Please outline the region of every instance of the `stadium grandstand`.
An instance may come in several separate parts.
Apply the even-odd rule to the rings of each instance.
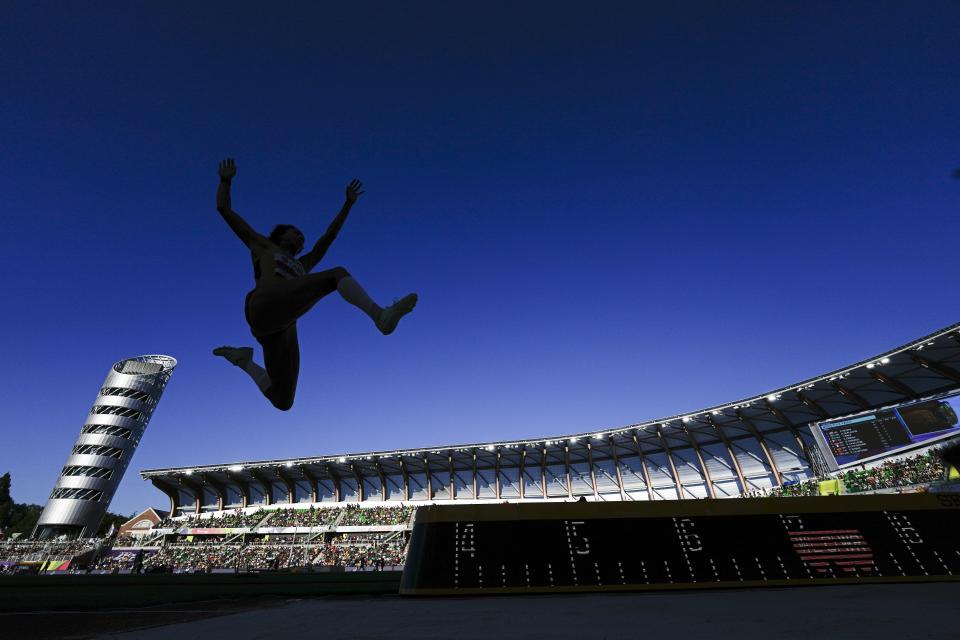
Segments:
[[[865,468],[951,441],[958,434],[956,413],[944,399],[960,391],[960,327],[959,323],[882,354],[815,378],[729,403],[628,426],[545,438],[262,461],[245,461],[189,467],[144,470],[140,473],[168,497],[171,515],[186,516],[261,508],[356,505],[549,500],[661,500],[723,498],[787,491],[811,479],[832,477],[852,466]],[[915,408],[899,417],[913,420],[912,432],[894,433],[883,420],[896,407],[909,405]],[[856,448],[856,440],[865,450],[844,457],[843,446]],[[828,433],[822,426],[838,420],[842,427]],[[917,428],[924,421],[944,424]],[[855,434],[844,418],[862,430]]]
[[[0,541],[0,572],[84,570],[99,573],[202,573],[292,570],[331,571],[399,570],[404,564],[416,507],[428,504],[466,504],[529,501],[634,501],[927,491],[955,488],[960,476],[941,461],[936,449],[960,436],[960,323],[849,367],[746,399],[636,425],[539,439],[148,470],[140,472],[169,498],[170,513],[147,510],[122,527],[116,539]]]

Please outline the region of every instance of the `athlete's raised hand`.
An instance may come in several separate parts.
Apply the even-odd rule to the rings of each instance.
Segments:
[[[358,179],[353,179],[346,188],[346,200],[351,205],[355,203],[360,195],[364,193],[362,184]]]
[[[218,173],[221,179],[225,181],[230,181],[236,176],[236,166],[235,161],[231,158],[226,158],[219,164]]]

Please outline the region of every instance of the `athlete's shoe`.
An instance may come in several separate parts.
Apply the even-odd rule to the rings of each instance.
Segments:
[[[253,347],[239,347],[221,346],[213,350],[213,354],[224,358],[228,361],[237,366],[243,366],[253,358]]]
[[[418,297],[416,293],[411,293],[396,301],[387,308],[382,309],[379,317],[376,322],[376,325],[383,335],[389,335],[394,331],[401,318],[413,310],[417,303]]]

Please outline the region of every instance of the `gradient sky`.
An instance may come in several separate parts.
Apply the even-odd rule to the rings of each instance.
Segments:
[[[149,352],[172,355],[180,362],[110,509],[123,514],[168,502],[137,474],[140,469],[566,434],[644,421],[758,393],[848,364],[960,320],[956,287],[959,186],[949,175],[960,164],[957,63],[960,58],[960,6],[956,2],[512,3],[301,3],[0,2],[0,241],[7,275],[0,279],[3,419],[0,470],[12,472],[14,499],[43,504],[112,362]],[[275,411],[241,372],[209,352],[219,344],[253,344],[242,315],[243,296],[253,285],[248,252],[215,212],[216,165],[227,154],[238,161],[233,207],[263,233],[277,223],[297,224],[313,242],[340,207],[346,182],[358,176],[367,188],[321,267],[346,266],[380,303],[417,290],[421,303],[392,336],[382,337],[362,314],[334,294],[299,322],[303,367],[295,408]]]

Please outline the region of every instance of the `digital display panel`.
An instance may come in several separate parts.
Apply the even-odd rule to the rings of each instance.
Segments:
[[[952,395],[944,397],[901,405],[841,419],[817,424],[813,431],[823,448],[833,459],[831,467],[836,469],[855,464],[933,439],[947,437],[960,431],[960,421],[957,414],[960,409],[960,396]]]
[[[751,500],[669,501],[650,503],[573,503],[549,505],[518,504],[481,507],[429,507],[418,512],[400,593],[426,595],[509,592],[587,591],[754,586],[783,586],[813,582],[960,579],[960,494],[917,494],[826,498],[767,498]]]

